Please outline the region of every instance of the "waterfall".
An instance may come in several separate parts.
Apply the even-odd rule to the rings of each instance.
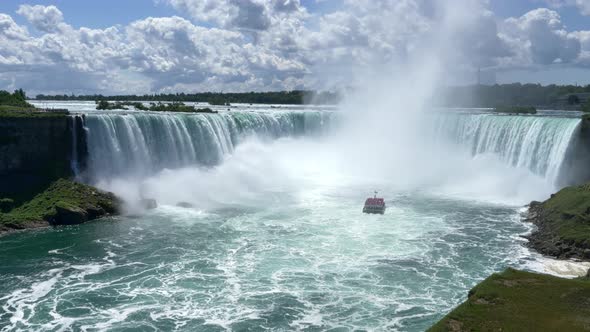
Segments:
[[[221,163],[225,157],[233,152],[237,145],[249,136],[256,136],[263,139],[274,139],[282,137],[320,135],[332,128],[337,117],[326,111],[283,111],[265,112],[234,111],[215,114],[192,114],[137,112],[94,112],[86,114],[85,121],[87,145],[87,173],[92,180],[122,176],[145,176],[164,169],[171,169],[193,165],[212,166]],[[433,132],[436,142],[455,143],[474,157],[485,154],[493,154],[511,167],[524,168],[544,178],[552,184],[559,185],[560,173],[574,137],[577,135],[580,122],[578,118],[539,116],[517,116],[476,113],[437,112],[433,117],[428,117],[424,123]]]
[[[86,115],[86,120],[88,147],[88,173],[93,179],[117,176],[141,176],[167,168],[175,168],[193,165],[211,166],[220,163],[226,155],[232,153],[236,146],[247,137],[254,135],[261,138],[276,138],[288,136],[317,135],[325,131],[330,124],[330,112],[309,111],[273,112],[256,112],[237,111],[215,114],[189,114],[138,112],[120,113],[90,113]]]
[[[75,116],[70,118],[72,137],[72,143],[71,158],[70,165],[73,173],[75,177],[79,176],[78,153],[78,137],[77,126],[76,119],[77,121],[77,116]]]
[[[525,168],[554,184],[558,182],[561,168],[565,159],[571,142],[579,127],[580,119],[576,118],[540,116],[515,116],[488,114],[467,114],[448,113],[437,115],[434,124],[435,137],[444,138],[456,143],[465,148],[474,156],[482,154],[495,154],[504,162],[513,167]]]

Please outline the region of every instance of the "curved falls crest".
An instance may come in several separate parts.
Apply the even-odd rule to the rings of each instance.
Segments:
[[[88,135],[88,171],[93,179],[121,176],[141,176],[167,168],[175,168],[193,165],[212,166],[221,163],[224,157],[232,153],[238,144],[251,136],[267,139],[275,139],[283,137],[317,136],[335,129],[335,112],[312,111],[243,112],[238,111],[212,114],[100,113],[86,115],[86,124]],[[535,116],[514,116],[487,114],[463,114],[445,111],[427,119],[432,126],[432,139],[456,143],[472,155],[493,154],[512,167],[524,168],[554,184],[558,182],[562,166],[579,127],[580,119],[574,118]]]

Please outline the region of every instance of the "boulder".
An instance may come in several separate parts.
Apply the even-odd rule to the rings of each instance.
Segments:
[[[141,199],[140,202],[139,201],[141,207],[148,210],[155,209],[158,207],[157,201],[154,199]]]
[[[58,225],[74,225],[83,223],[89,220],[87,211],[79,207],[74,206],[63,202],[58,202],[55,207],[56,213],[54,217],[53,224]]]
[[[190,203],[186,202],[180,202],[176,204],[177,207],[188,208],[194,208],[194,205]]]

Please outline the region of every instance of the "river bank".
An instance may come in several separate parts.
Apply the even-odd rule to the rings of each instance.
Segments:
[[[0,236],[19,230],[51,226],[79,224],[119,213],[123,202],[113,194],[102,191],[90,186],[65,179],[60,179],[50,184],[46,189],[38,193],[32,193],[33,198],[21,204],[16,203],[12,198],[4,198],[0,200]]]
[[[471,290],[466,301],[451,312],[428,331],[436,331],[509,330],[522,331],[554,330],[559,331],[590,330],[590,270],[582,277],[571,279],[560,278],[548,275],[510,269],[492,275]],[[524,222],[531,222],[537,227],[528,237],[528,246],[544,255],[564,260],[590,261],[590,184],[564,188],[543,202],[532,201]]]
[[[468,299],[430,329],[431,332],[438,331],[575,331],[590,330],[590,278],[566,279],[553,276],[510,269],[494,274],[473,288],[468,295]]]

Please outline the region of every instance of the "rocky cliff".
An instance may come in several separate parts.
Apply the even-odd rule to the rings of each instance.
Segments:
[[[58,178],[72,176],[71,162],[76,154],[85,154],[85,140],[82,120],[63,114],[48,114],[40,115],[31,113],[30,115],[20,113],[16,115],[10,114],[0,114],[0,197],[18,197],[37,190]],[[75,135],[81,136],[74,139]]]

